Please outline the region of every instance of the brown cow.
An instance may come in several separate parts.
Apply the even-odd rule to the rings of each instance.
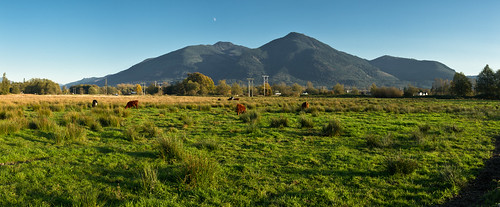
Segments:
[[[309,108],[309,103],[308,102],[304,102],[301,107],[302,107],[303,110]]]
[[[241,100],[238,98],[233,98],[233,100]]]
[[[237,115],[239,115],[241,113],[245,113],[246,111],[246,110],[245,106],[241,104],[237,104]]]
[[[133,107],[137,107],[135,108],[138,109],[138,100],[132,100],[134,101],[129,101],[125,107],[125,109]]]

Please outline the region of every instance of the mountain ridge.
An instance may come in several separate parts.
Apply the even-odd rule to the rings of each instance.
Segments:
[[[390,64],[400,63],[401,59],[387,58],[393,56],[384,56],[370,61],[338,50],[316,39],[297,32],[292,32],[283,37],[275,39],[257,48],[252,49],[229,42],[219,41],[212,45],[192,45],[152,58],[146,59],[125,70],[102,77],[86,78],[65,85],[69,86],[79,84],[95,84],[100,86],[104,85],[104,81],[107,77],[108,85],[115,85],[121,83],[135,83],[160,81],[173,82],[183,80],[188,73],[199,72],[211,77],[216,82],[223,79],[229,82],[245,82],[247,78],[253,78],[257,80],[263,75],[269,75],[270,84],[284,82],[288,84],[297,83],[304,85],[309,81],[318,86],[331,87],[337,83],[362,88],[368,88],[373,82],[380,86],[406,86],[411,80]],[[428,76],[424,83],[415,85],[428,85]],[[444,67],[437,69],[451,69],[436,61]],[[410,61],[411,65],[416,63]],[[413,71],[413,67],[408,67]]]

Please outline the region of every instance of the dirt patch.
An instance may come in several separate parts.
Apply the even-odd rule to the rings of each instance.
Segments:
[[[481,171],[477,178],[468,184],[464,189],[460,191],[458,195],[447,202],[440,206],[454,206],[480,206],[484,201],[480,198],[489,191],[494,189],[496,180],[500,180],[500,137],[496,137],[495,146],[492,157],[486,161],[485,166]]]

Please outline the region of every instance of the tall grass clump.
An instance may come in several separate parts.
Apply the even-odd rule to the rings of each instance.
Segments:
[[[393,143],[393,141],[392,134],[389,134],[383,137],[380,137],[375,135],[369,134],[371,135],[366,136],[366,143],[369,148],[385,148],[390,147]]]
[[[46,116],[44,117],[50,117],[52,115],[52,111],[50,109],[46,108],[42,108],[37,111],[38,116],[42,117]]]
[[[300,116],[298,122],[299,120],[299,124],[300,128],[312,128],[314,127],[314,123],[312,119],[305,116]]]
[[[134,141],[139,140],[143,138],[143,135],[140,134],[139,131],[138,127],[128,127],[123,133],[124,137],[129,141]]]
[[[65,113],[62,118],[60,122],[62,126],[65,126],[70,123],[76,123],[80,118],[81,114],[77,112],[71,111],[66,113]]]
[[[159,137],[157,141],[158,145],[158,149],[160,153],[161,158],[168,161],[174,160],[182,160],[184,157],[186,153],[185,153],[182,140],[175,137]]]
[[[149,165],[145,165],[147,166],[144,166],[142,171],[140,175],[141,179],[141,185],[144,190],[148,192],[153,192],[159,183],[158,176],[157,177],[158,171],[158,170]]]
[[[0,135],[3,135],[17,132],[22,129],[27,125],[27,120],[24,118],[15,118],[17,119],[1,120],[0,121]]]
[[[181,121],[182,121],[184,127],[192,126],[194,123],[194,121],[191,116],[189,116],[184,114],[180,116],[179,119]]]
[[[52,120],[47,117],[36,117],[30,122],[28,127],[31,129],[45,131],[49,132],[54,130],[58,125]]]
[[[270,127],[277,128],[284,127],[288,127],[289,125],[289,121],[287,117],[280,116],[279,118],[271,118],[270,125]]]
[[[199,141],[195,143],[194,142],[194,146],[198,148],[198,149],[202,149],[215,150],[219,148],[219,144],[213,139],[206,139]]]
[[[219,168],[218,162],[210,159],[202,155],[186,155],[183,161],[184,176],[183,183],[190,187],[194,187],[207,188],[216,186],[217,182],[217,176]]]
[[[339,120],[333,119],[335,120],[332,120],[322,128],[322,134],[325,136],[340,136],[342,132],[343,128]]]
[[[462,175],[464,175],[463,170],[455,165],[446,164],[442,169],[440,169],[439,173],[443,181],[447,184],[451,185],[452,187],[460,189],[466,185],[467,179]]]
[[[254,111],[249,111],[245,113],[241,114],[240,115],[239,119],[243,121],[245,123],[256,123],[258,122],[260,118],[260,114],[257,111],[253,110]]]
[[[114,115],[108,115],[102,114],[98,116],[97,120],[100,122],[101,126],[106,127],[120,127],[122,119],[121,117],[118,117]]]
[[[210,105],[200,105],[199,108],[200,111],[211,111],[211,109],[212,109]]]
[[[65,140],[70,141],[81,141],[85,140],[86,136],[86,129],[76,124],[71,123],[66,126],[66,135]]]
[[[141,128],[141,133],[145,135],[145,137],[149,138],[156,137],[162,134],[162,130],[154,124],[154,122],[149,121],[144,123]]]
[[[396,156],[388,158],[385,163],[387,171],[392,175],[397,174],[402,174],[404,175],[413,173],[418,167],[418,162],[412,159],[403,157],[400,154]]]

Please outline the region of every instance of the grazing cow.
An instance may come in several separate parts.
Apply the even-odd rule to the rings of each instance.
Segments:
[[[233,100],[241,100],[238,98],[233,98]]]
[[[132,100],[134,101],[129,101],[125,107],[125,109],[133,107],[136,107],[137,110],[138,106],[138,100]]]
[[[301,107],[302,107],[303,110],[309,108],[309,103],[308,102],[304,102]]]
[[[241,104],[237,104],[237,115],[239,115],[241,113],[245,113],[246,111],[246,110],[245,106]]]
[[[232,96],[227,100],[234,100],[234,97]]]
[[[93,100],[92,103],[92,107],[96,107],[98,103],[97,100]]]

